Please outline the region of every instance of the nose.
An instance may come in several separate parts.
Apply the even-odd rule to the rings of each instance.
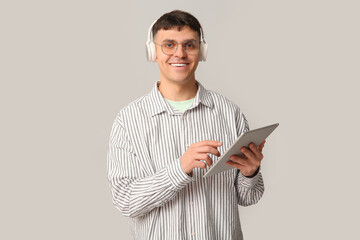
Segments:
[[[178,46],[175,53],[172,55],[179,58],[183,58],[187,56],[186,50],[185,52],[183,45],[181,44],[183,43],[178,43]]]

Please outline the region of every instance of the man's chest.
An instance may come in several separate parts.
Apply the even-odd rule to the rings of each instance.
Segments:
[[[236,127],[234,118],[217,113],[211,112],[204,112],[188,111],[183,114],[169,116],[166,112],[146,119],[137,119],[132,122],[132,129],[133,133],[129,133],[129,136],[141,136],[136,138],[131,139],[138,159],[146,162],[145,166],[151,166],[155,172],[164,167],[174,160],[181,157],[190,145],[194,143],[206,140],[214,140],[223,142],[223,144],[218,150],[222,153],[231,145],[236,138]],[[217,161],[217,157],[211,155],[213,161]]]

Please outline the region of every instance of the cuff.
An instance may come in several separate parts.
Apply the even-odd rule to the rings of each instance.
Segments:
[[[184,187],[190,182],[194,180],[194,178],[185,173],[181,165],[180,158],[179,158],[174,161],[174,162],[170,164],[166,167],[167,169],[168,176],[174,187],[180,189]]]
[[[256,175],[250,178],[245,176],[239,171],[238,174],[237,180],[238,186],[240,186],[248,188],[252,188],[258,181],[261,175],[260,170],[260,166],[259,168]]]

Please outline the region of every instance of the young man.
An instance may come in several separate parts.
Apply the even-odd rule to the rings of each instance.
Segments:
[[[130,217],[134,239],[211,239],[243,239],[238,212],[238,205],[247,206],[257,203],[264,191],[262,177],[259,171],[264,143],[259,146],[252,144],[242,150],[246,158],[235,156],[227,163],[235,168],[207,178],[202,178],[208,168],[233,142],[241,133],[249,129],[247,122],[239,107],[218,93],[205,89],[202,84],[195,79],[195,73],[199,60],[206,60],[206,48],[200,24],[196,18],[188,13],[176,10],[165,14],[153,25],[150,41],[149,58],[156,61],[160,70],[160,81],[156,81],[151,92],[131,103],[120,111],[114,122],[110,137],[110,144],[108,154],[108,177],[115,206],[126,216]]]

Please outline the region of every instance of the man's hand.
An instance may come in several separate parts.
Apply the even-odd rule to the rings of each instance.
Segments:
[[[253,143],[249,143],[249,148],[243,147],[241,148],[241,152],[246,156],[240,157],[236,155],[232,155],[230,158],[231,161],[228,161],[227,164],[240,170],[240,171],[244,176],[249,177],[253,175],[257,170],[258,169],[263,158],[262,150],[264,146],[265,142],[264,140],[258,147]]]
[[[218,147],[222,145],[222,143],[218,141],[214,141],[206,140],[204,141],[203,141],[191,144],[187,150],[182,156],[180,160],[181,161],[181,165],[183,169],[187,174],[191,174],[192,170],[195,168],[200,168],[204,169],[207,167],[206,165],[210,166],[212,164],[212,160],[209,156],[208,153],[215,155],[219,157],[220,153],[217,148]],[[207,164],[205,164],[206,161]]]

